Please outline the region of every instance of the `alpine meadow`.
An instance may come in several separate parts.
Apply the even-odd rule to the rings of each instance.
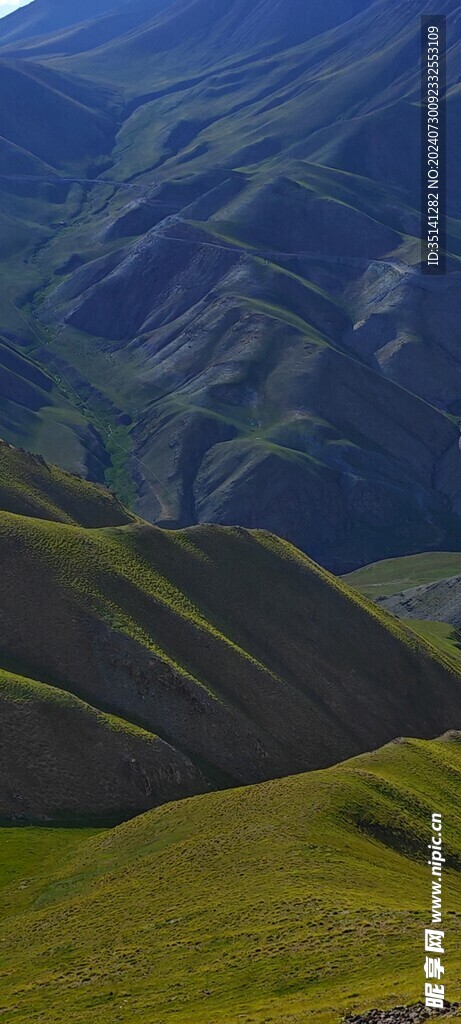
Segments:
[[[33,0],[0,20],[0,1020],[14,1024],[419,1024],[435,1016],[461,1019],[461,118],[461,3],[457,0],[350,0]],[[446,207],[440,206],[443,273],[424,268],[424,61],[441,76],[429,137],[442,188],[446,168]]]

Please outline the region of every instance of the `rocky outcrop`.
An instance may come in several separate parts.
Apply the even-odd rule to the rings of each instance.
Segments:
[[[461,1007],[461,1003],[452,1003],[445,1001],[444,1009],[440,1010],[427,1009],[423,1003],[418,1003],[407,1006],[399,1006],[389,1010],[373,1009],[362,1014],[350,1015],[344,1018],[344,1024],[415,1024],[441,1016],[456,1014]]]

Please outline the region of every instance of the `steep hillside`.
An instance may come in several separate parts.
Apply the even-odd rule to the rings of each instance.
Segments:
[[[44,49],[52,44],[52,34],[66,29],[81,32],[83,25],[87,25],[87,33],[80,45],[80,51],[98,49],[102,41],[98,30],[111,19],[117,26],[121,41],[113,44],[116,49],[128,46],[136,53],[141,49],[154,53],[162,49],[161,43],[171,38],[181,45],[195,36],[203,39],[204,29],[210,33],[210,41],[221,55],[231,46],[239,49],[243,46],[265,50],[269,38],[276,47],[284,47],[308,40],[350,19],[369,5],[369,0],[345,0],[341,10],[337,10],[334,0],[326,0],[322,7],[309,10],[301,0],[290,0],[289,17],[285,15],[279,4],[258,0],[250,9],[240,0],[210,0],[95,0],[79,0],[78,5],[68,0],[36,0],[29,10],[2,20],[0,38],[4,46],[18,45],[34,52],[39,44]],[[97,55],[99,61],[111,60],[111,52]],[[127,26],[125,21],[129,13],[132,23]],[[129,40],[122,38],[129,33]],[[200,52],[195,59],[202,59]]]
[[[64,837],[59,830],[2,830],[0,848],[0,934],[3,974],[1,1004],[5,1014],[16,1024],[36,1024],[45,1017],[49,1024],[170,1024],[236,1024],[306,1024],[339,1024],[345,1014],[417,1002],[421,997],[424,929],[427,925],[431,874],[426,864],[431,815],[435,806],[444,818],[444,877],[446,992],[449,1001],[459,998],[461,977],[460,912],[461,823],[458,798],[461,778],[460,733],[432,742],[402,740],[334,768],[258,786],[202,796],[163,807],[88,840],[75,829]],[[14,855],[14,878],[4,877],[5,852],[10,866]]]
[[[5,792],[0,791],[0,814],[22,813],[24,798],[21,763],[28,732],[16,737],[24,714],[14,695],[24,685],[28,703],[28,730],[35,731],[33,766],[42,763],[44,733],[65,709],[66,724],[56,734],[55,766],[66,760],[66,736],[73,720],[87,721],[87,736],[97,728],[114,741],[106,723],[78,701],[142,727],[165,743],[153,747],[167,774],[136,768],[136,779],[150,804],[170,798],[172,784],[177,795],[188,795],[191,785],[216,787],[253,782],[325,766],[406,733],[428,737],[457,725],[461,711],[459,672],[415,635],[334,578],[287,543],[265,532],[207,526],[168,532],[131,519],[105,492],[7,447],[0,450],[16,484],[4,505],[17,511],[0,511],[0,555],[3,582],[0,595],[1,667],[16,677],[15,690],[8,683],[5,700],[14,698],[12,711],[0,720],[6,751],[11,743],[19,751]],[[61,810],[80,772],[79,804],[83,812],[89,765],[69,759],[71,774],[54,805]],[[66,705],[62,690],[79,699]],[[47,775],[38,783],[41,793],[48,786]],[[55,701],[43,684],[57,688]],[[108,806],[111,812],[120,796],[115,793]],[[110,762],[111,749],[101,755]],[[32,797],[26,814],[32,815]]]
[[[32,56],[42,53],[82,52],[87,48],[92,49],[136,28],[144,21],[172,5],[173,0],[90,0],[79,0],[78,4],[68,0],[35,0],[22,15],[14,14],[0,23],[0,39],[2,46]]]
[[[2,19],[0,25],[0,37],[4,43],[8,43],[43,35],[65,28],[87,18],[93,19],[111,11],[117,4],[117,0],[78,0],[77,4],[64,0],[55,1],[51,0],[37,0],[27,5],[27,11],[19,10]]]
[[[75,216],[81,207],[79,187],[74,181],[59,177],[62,172],[98,173],[113,145],[116,131],[115,98],[110,91],[13,57],[0,60],[0,80],[3,102],[0,112],[0,258],[2,269],[0,341],[0,424],[2,437],[36,451],[66,468],[81,472],[90,479],[103,482],[110,464],[103,437],[95,424],[90,402],[93,391],[55,356],[43,359],[36,350],[49,341],[48,333],[40,328],[29,304],[43,282],[36,263],[37,254],[62,227],[65,218]],[[107,401],[100,404],[99,414],[104,417]],[[112,409],[115,419],[120,410]]]
[[[0,658],[0,820],[74,821],[119,821],[168,800],[203,791],[209,787],[201,772],[183,754],[150,732],[100,711],[59,687],[59,669],[51,687],[42,682],[40,674],[28,679],[16,671],[3,671],[10,663],[9,655],[24,630],[23,606],[37,623],[46,652],[54,650],[56,625],[45,611],[49,598],[45,584],[32,594],[28,585],[28,569],[15,562],[14,544],[2,562],[2,571],[11,567],[10,584],[17,589],[14,617],[4,611],[9,600],[9,585],[0,602],[1,649]],[[50,521],[73,524],[90,529],[133,522],[133,518],[104,488],[88,483],[45,463],[43,459],[0,442],[0,507],[14,523],[39,521],[43,527]],[[45,677],[47,663],[52,664],[52,656],[43,659]],[[8,545],[8,532],[3,534],[4,553]],[[75,636],[75,653],[79,646],[79,636]]]
[[[8,438],[114,485],[125,502],[150,521],[176,528],[206,522],[268,529],[283,536],[336,572],[343,573],[374,560],[424,550],[461,548],[459,431],[461,368],[458,352],[460,219],[457,184],[461,171],[457,125],[460,97],[457,72],[461,42],[456,0],[444,0],[438,9],[448,15],[449,274],[435,281],[419,274],[419,37],[423,0],[409,0],[389,11],[389,0],[353,0],[343,3],[184,0],[72,6],[37,0],[0,24],[0,65],[18,84],[18,103],[27,98],[30,82],[43,99],[47,130],[36,139],[36,127],[6,123],[0,209],[8,217],[0,307],[6,334],[21,359],[32,356],[54,381],[53,413],[41,398],[31,419],[17,415]],[[69,125],[76,102],[81,129],[70,141],[55,128],[63,117]],[[97,460],[87,456],[93,439],[83,432],[82,418],[96,434]]]
[[[87,823],[93,819],[99,822],[120,821],[166,801],[202,792],[207,788],[204,778],[186,757],[155,736],[126,722],[101,713],[82,701],[58,689],[0,670],[0,820],[75,823],[80,819]]]
[[[134,521],[134,517],[103,487],[92,484],[45,462],[42,457],[15,448],[0,440],[0,510],[23,516],[77,525],[90,528],[123,525]]]
[[[101,111],[106,97],[104,90],[93,95],[87,83],[78,84],[39,65],[18,60],[0,59],[0,85],[5,102],[1,105],[0,128],[2,136],[20,150],[29,152],[49,166],[61,169],[80,159],[96,161],[97,157],[111,149],[114,143],[115,127],[108,117],[104,118]]]

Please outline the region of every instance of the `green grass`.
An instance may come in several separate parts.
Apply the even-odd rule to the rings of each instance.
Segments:
[[[344,599],[353,613],[355,607],[410,649],[418,650],[418,642],[399,620],[378,608],[301,554],[289,543],[260,531],[243,531],[238,528],[196,528],[189,531],[163,531],[143,525],[89,530],[59,522],[28,518],[0,512],[0,530],[3,541],[18,550],[18,573],[23,561],[51,577],[60,590],[79,605],[90,608],[113,628],[144,645],[175,668],[189,669],[192,664],[192,651],[186,654],[187,645],[179,641],[182,630],[187,636],[189,629],[220,650],[219,661],[235,655],[239,664],[247,662],[277,678],[276,661],[255,656],[258,649],[257,635],[265,635],[271,623],[265,620],[265,608],[252,603],[251,628],[246,636],[247,646],[243,643],[243,633],[237,641],[235,610],[218,594],[223,579],[237,596],[248,573],[243,561],[251,556],[251,573],[264,578],[266,572],[281,574],[293,597],[298,585],[297,573],[314,587],[326,588],[332,598]],[[206,587],[202,572],[194,573],[194,561],[203,559],[208,568]],[[173,646],[168,646],[167,637],[177,642],[183,653],[179,660]],[[152,610],[162,609],[161,619],[147,610],[151,601]],[[194,673],[194,679],[212,691],[200,676]],[[166,628],[167,618],[175,625],[176,632]],[[299,458],[298,454],[287,450],[287,457]],[[89,485],[76,480],[85,493]],[[224,613],[230,614],[230,622],[219,618]]]
[[[452,992],[459,981],[459,868],[461,864],[461,822],[455,809],[461,773],[460,743],[425,743],[416,739],[328,770],[171,804],[115,829],[93,835],[77,829],[2,829],[0,835],[0,1008],[14,1024],[190,1024],[304,1024],[307,1015],[319,1024],[334,1024],[344,1012],[417,1000],[421,994],[421,948],[429,898],[424,849],[431,809],[442,810],[446,819],[446,900]],[[184,681],[191,680],[223,710],[255,715],[254,702],[285,699],[286,713],[322,659],[340,652],[341,688],[335,683],[335,708],[351,704],[349,647],[385,661],[398,647],[405,671],[431,652],[417,636],[282,541],[266,533],[211,527],[165,533],[140,523],[98,530],[4,512],[0,515],[6,563],[13,551],[20,620],[27,633],[28,606],[17,586],[24,576],[36,619],[36,578],[47,591],[43,612],[70,610],[53,642],[61,652],[61,635],[77,617],[79,643],[85,646],[81,610],[113,629],[112,652],[119,633],[154,653]],[[54,513],[74,486],[98,504],[100,492],[25,455],[4,451],[11,478],[28,491],[28,473],[37,472],[36,489],[47,501],[52,481]],[[0,686],[7,700],[30,705],[36,701],[85,710],[84,702],[51,687],[3,673]],[[125,734],[131,727],[105,714],[106,727]],[[276,730],[281,737],[286,724],[276,710]],[[317,654],[311,665],[306,636]],[[362,684],[355,669],[354,692]]]
[[[374,563],[347,575],[343,579],[351,586],[372,599],[393,595],[403,590],[421,585],[429,584],[461,573],[461,554],[457,552],[425,552],[420,554],[390,559]]]
[[[74,849],[68,834],[51,831],[4,833],[13,844],[18,871],[13,884],[2,889],[0,940],[2,979],[1,1007],[13,1024],[114,1024],[191,1024],[305,1024],[306,1020],[327,1024],[339,1021],[344,1013],[417,1001],[423,996],[424,928],[429,924],[430,876],[425,853],[433,810],[443,813],[446,865],[443,891],[447,998],[458,999],[461,976],[460,911],[461,821],[458,798],[461,779],[460,738],[449,741],[403,741],[325,771],[167,805],[83,843],[79,832]],[[40,852],[41,864],[32,863],[30,840]],[[17,913],[12,905],[19,888],[21,899]]]
[[[4,566],[3,606],[4,624],[0,665],[7,671],[49,684],[48,697],[67,690],[89,706],[140,726],[170,744],[162,749],[167,761],[173,747],[200,768],[211,788],[259,781],[325,765],[381,744],[404,730],[429,737],[457,723],[460,664],[453,661],[450,650],[439,649],[304,556],[289,543],[265,532],[207,526],[165,532],[140,522],[115,527],[94,528],[0,512],[0,557]],[[93,497],[93,489],[77,480],[76,485]],[[287,458],[301,457],[287,449]],[[63,495],[69,482],[63,474]]]
[[[29,904],[26,882],[38,875],[55,870],[56,865],[65,860],[69,853],[86,841],[99,833],[102,829],[86,828],[71,828],[23,826],[8,827],[4,826],[0,828],[0,916],[3,920],[7,914],[18,914],[23,907]]]
[[[435,648],[440,653],[445,657],[450,660],[457,671],[461,671],[461,635],[459,631],[449,623],[416,619],[407,619],[405,623],[409,626],[421,637]]]
[[[87,482],[55,466],[46,464],[42,458],[22,451],[0,441],[0,509],[20,515],[88,527],[93,527],[126,523],[135,520],[104,487]]]

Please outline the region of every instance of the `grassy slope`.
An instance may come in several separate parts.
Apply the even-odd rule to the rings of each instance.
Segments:
[[[1,748],[0,769],[0,820],[104,823],[118,822],[167,800],[204,791],[207,785],[182,755],[168,747],[156,736],[125,721],[103,713],[65,691],[0,669]]]
[[[70,690],[89,701],[135,721],[228,774],[235,781],[257,781],[274,775],[320,767],[383,742],[405,728],[420,735],[430,735],[454,725],[458,707],[458,680],[427,645],[421,643],[395,619],[379,611],[284,542],[263,533],[211,527],[165,532],[143,524],[93,531],[2,513],[0,540],[4,570],[5,667]],[[36,620],[36,605],[42,605],[42,619]]]
[[[14,675],[4,679],[2,815],[33,818],[131,813],[207,787],[202,770],[213,787],[258,781],[324,766],[382,744],[403,731],[429,737],[457,724],[459,712],[459,665],[455,666],[398,622],[313,563],[287,543],[263,532],[207,526],[180,531],[163,531],[131,519],[104,490],[47,465],[38,458],[0,444],[3,475],[2,504],[17,511],[0,511],[2,669]],[[73,742],[81,726],[90,753],[80,758]],[[125,720],[116,728],[96,708]],[[100,762],[96,750],[95,733],[101,741]],[[92,772],[102,786],[91,788]],[[130,727],[130,722],[145,728],[149,734]],[[44,755],[48,741],[54,758]],[[65,690],[81,700],[66,698]]]
[[[63,858],[62,839],[51,831],[37,840],[48,848],[48,861],[31,867],[27,832],[15,836],[18,861],[25,860],[17,910],[17,883],[0,891],[2,970],[2,1008],[14,1024],[46,1022],[53,1024],[177,1024],[268,1024],[305,1024],[306,1020],[332,1024],[345,1012],[420,1000],[423,983],[423,929],[429,924],[429,875],[425,851],[433,809],[443,813],[445,850],[444,915],[448,999],[457,999],[461,980],[459,871],[461,863],[461,820],[457,800],[461,778],[460,737],[431,742],[406,740],[328,770],[169,805],[77,846]]]
[[[7,896],[1,890],[8,890],[10,886],[15,886],[14,905],[15,913],[19,911],[21,903],[21,882],[26,878],[35,875],[38,869],[44,873],[54,870],[56,865],[73,849],[102,830],[95,828],[42,828],[33,826],[11,827],[4,826],[1,830],[0,859],[0,888],[3,917],[12,895],[11,889]]]
[[[94,818],[113,821],[144,810],[168,798],[167,792],[172,785],[170,798],[183,795],[185,785],[192,793],[206,789],[203,779],[179,752],[174,751],[153,734],[129,722],[104,713],[60,688],[59,668],[50,687],[40,680],[47,678],[46,665],[31,679],[23,673],[4,671],[11,645],[10,631],[21,630],[21,621],[30,593],[29,569],[22,573],[13,553],[11,582],[14,591],[21,588],[21,574],[25,589],[24,600],[16,598],[18,622],[7,625],[4,610],[10,601],[4,591],[1,614],[2,630],[0,664],[1,745],[0,770],[0,817],[7,819],[17,817],[27,820]],[[45,533],[52,522],[79,525],[89,531],[98,527],[129,523],[133,518],[107,491],[47,464],[40,458],[0,442],[0,507],[9,511],[0,514],[18,524],[38,522]],[[41,622],[47,613],[37,614],[37,609],[50,605],[45,584],[30,609],[35,623]],[[43,637],[46,650],[53,649],[56,624],[51,622]],[[6,573],[7,556],[2,562]],[[76,636],[75,651],[80,643]]]
[[[86,482],[75,476],[45,462],[40,457],[18,450],[0,440],[0,508],[8,512],[31,517],[87,527],[115,526],[130,522],[134,519],[107,490],[102,487]]]
[[[387,741],[404,730],[428,737],[455,725],[458,711],[458,675],[398,622],[325,572],[287,543],[262,532],[205,527],[181,531],[162,531],[131,519],[107,493],[24,453],[0,444],[3,481],[2,504],[12,511],[0,511],[0,552],[3,574],[0,604],[2,620],[1,668],[27,679],[57,688],[41,690],[27,723],[29,737],[37,717],[50,729],[50,718],[58,718],[63,689],[88,703],[66,707],[66,734],[72,735],[71,719],[83,714],[91,735],[91,707],[125,718],[125,742],[135,744],[127,723],[136,722],[177,749],[161,747],[162,757],[174,767],[180,762],[179,790],[190,793],[191,765],[180,752],[186,752],[214,785],[249,782],[323,766]],[[142,732],[136,741],[152,775],[144,796],[154,803],[171,798],[168,779],[158,785],[155,752]],[[56,814],[71,808],[67,777],[53,804]],[[14,750],[17,713],[3,716],[6,735]],[[31,766],[42,763],[38,731],[32,742]],[[57,759],[65,774],[66,744],[59,729]],[[16,796],[17,813],[33,814],[33,799],[27,806]],[[7,792],[3,814],[12,812],[11,794]],[[53,811],[48,795],[40,811]],[[16,792],[28,787],[22,778]]]
[[[448,623],[435,621],[416,619],[407,619],[407,624],[421,637],[427,641],[445,657],[450,659],[457,672],[461,670],[461,635],[458,629]]]
[[[343,577],[347,583],[371,599],[392,595],[406,589],[435,582],[461,573],[461,554],[457,552],[423,552],[423,553],[405,557],[385,560],[364,567]]]

